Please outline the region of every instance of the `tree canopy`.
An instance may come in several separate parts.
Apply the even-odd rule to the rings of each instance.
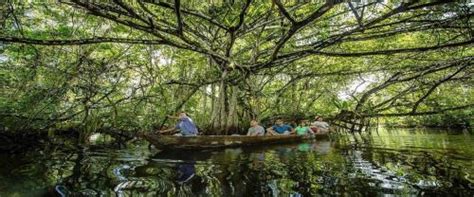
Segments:
[[[307,116],[320,114],[338,119],[361,119],[383,117],[398,117],[440,114],[438,122],[453,120],[471,123],[474,103],[473,79],[474,47],[473,8],[471,4],[452,1],[366,1],[350,2],[333,0],[319,1],[244,0],[240,1],[183,1],[177,0],[99,1],[67,0],[52,4],[7,1],[0,4],[1,13],[0,20],[0,70],[2,89],[0,112],[4,130],[60,128],[70,126],[82,128],[86,133],[100,128],[153,129],[171,124],[166,115],[182,110],[190,112],[201,127],[220,133],[235,132],[252,118],[263,119],[280,115],[294,116],[298,115]]]

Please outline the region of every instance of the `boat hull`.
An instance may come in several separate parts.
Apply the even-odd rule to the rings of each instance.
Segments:
[[[304,141],[304,140],[328,138],[328,135],[302,136],[297,136],[293,135],[289,136],[229,136],[219,135],[197,136],[186,137],[176,136],[163,135],[151,134],[145,134],[144,138],[151,143],[156,147],[162,149],[202,149],[217,148],[228,147],[251,146],[287,143],[292,143]]]

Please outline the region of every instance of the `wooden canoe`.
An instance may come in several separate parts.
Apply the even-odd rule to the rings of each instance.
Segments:
[[[263,145],[285,143],[289,143],[300,142],[304,140],[315,139],[321,139],[328,138],[328,134],[321,134],[309,137],[310,136],[298,136],[294,135],[286,136],[236,136],[214,135],[209,135],[186,137],[152,134],[145,134],[142,136],[156,147],[160,149],[199,149],[218,148],[227,147],[250,146]]]

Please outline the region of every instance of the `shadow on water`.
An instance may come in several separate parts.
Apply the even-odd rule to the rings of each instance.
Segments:
[[[150,196],[159,195],[182,196],[208,195],[223,196],[299,196],[332,195],[368,196],[387,195],[419,195],[470,196],[474,195],[473,164],[474,152],[472,148],[473,136],[410,131],[386,132],[364,136],[364,143],[355,144],[351,136],[331,141],[308,142],[300,144],[218,150],[171,151],[149,150],[147,142],[139,141],[120,149],[99,147],[65,151],[52,147],[14,155],[0,154],[0,196],[47,196],[65,194],[88,196]]]

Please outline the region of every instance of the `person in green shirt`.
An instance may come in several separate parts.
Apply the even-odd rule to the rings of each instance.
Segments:
[[[296,134],[297,135],[311,135],[315,133],[310,129],[310,128],[307,123],[307,121],[303,120],[302,120],[299,125],[295,128]]]

